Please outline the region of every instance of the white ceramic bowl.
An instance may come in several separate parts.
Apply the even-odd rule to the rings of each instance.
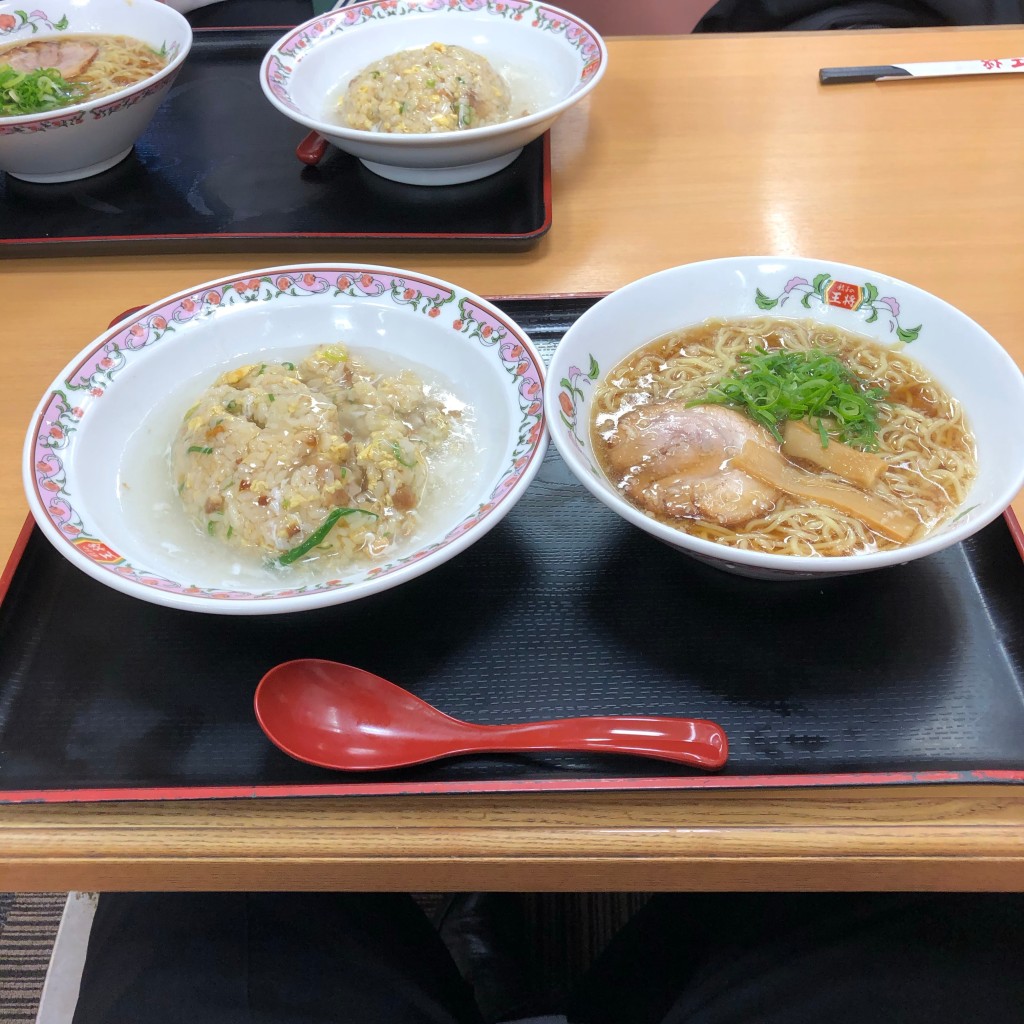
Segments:
[[[484,535],[513,507],[538,469],[547,443],[542,408],[543,364],[524,331],[491,304],[451,284],[415,273],[368,265],[318,264],[270,268],[214,281],[165,298],[127,317],[87,346],[56,378],[40,402],[27,433],[23,472],[30,508],[44,534],[70,562],[97,580],[135,597],[180,609],[227,614],[261,614],[297,611],[350,601],[396,586],[445,562]],[[438,377],[475,410],[476,455],[459,486],[419,536],[379,561],[360,563],[327,578],[285,577],[225,566],[224,548],[189,524],[175,499],[166,454],[183,412],[222,371],[263,358],[297,359],[334,340],[383,359],[395,358]]]
[[[1024,407],[1024,377],[1004,349],[978,324],[942,300],[910,284],[870,270],[823,260],[796,258],[742,257],[720,259],[675,267],[634,282],[600,300],[573,325],[561,341],[550,364],[546,409],[553,440],[570,469],[591,493],[631,523],[677,549],[721,569],[759,578],[793,579],[842,575],[906,562],[936,552],[971,535],[1001,514],[1024,484],[1024,446],[1018,420]],[[958,517],[915,543],[899,549],[840,557],[790,556],[742,551],[694,537],[650,518],[622,498],[597,465],[590,438],[591,401],[597,381],[634,350],[664,334],[715,317],[749,317],[767,315],[825,322],[890,346],[910,342],[906,350],[960,401],[977,441],[979,472]]]
[[[181,14],[157,0],[57,0],[41,9],[30,10],[19,0],[0,0],[0,46],[83,32],[132,36],[167,54],[169,63],[160,72],[134,85],[100,98],[66,107],[46,114],[0,118],[0,170],[26,181],[47,183],[70,181],[100,173],[126,157],[164,99],[190,49],[193,35],[189,23]]]
[[[524,146],[544,133],[564,111],[587,96],[604,74],[608,55],[601,36],[577,17],[553,7],[524,0],[373,0],[334,11],[292,30],[274,45],[263,61],[260,78],[265,95],[283,114],[318,133],[378,174],[403,183],[433,185],[461,183],[493,174],[512,162]],[[434,42],[460,45],[483,55],[509,81],[513,97],[533,112],[508,122],[458,131],[409,135],[353,130],[331,120],[329,105],[355,74],[377,59]]]

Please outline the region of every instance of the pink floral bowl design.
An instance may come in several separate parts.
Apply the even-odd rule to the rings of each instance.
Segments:
[[[265,96],[282,114],[313,130],[381,176],[404,183],[427,185],[454,184],[492,175],[512,162],[524,146],[544,133],[566,110],[588,97],[607,69],[607,49],[596,31],[573,14],[534,0],[370,0],[320,16],[288,32],[267,53],[259,75]],[[484,56],[509,83],[514,105],[529,112],[504,123],[456,131],[421,134],[391,134],[350,129],[334,118],[331,108],[350,80],[371,62],[404,50],[426,46],[433,42],[463,46]]]
[[[683,265],[634,281],[597,302],[566,333],[549,363],[546,411],[554,443],[573,474],[593,495],[628,522],[676,549],[720,569],[755,578],[793,580],[845,575],[912,561],[964,540],[999,516],[1024,485],[1024,446],[1018,420],[1024,405],[1024,376],[1006,351],[977,323],[941,299],[909,283],[870,270],[823,260],[788,257],[733,257]],[[670,332],[714,318],[754,317],[759,315],[811,319],[836,326],[894,348],[909,346],[907,353],[960,401],[976,440],[979,472],[959,514],[921,540],[902,548],[838,557],[796,556],[745,551],[699,539],[649,517],[622,497],[597,464],[589,432],[595,386],[619,363],[642,345]]]
[[[126,158],[167,94],[192,46],[192,30],[186,18],[159,0],[59,0],[30,11],[21,0],[0,0],[0,47],[69,34],[123,34],[140,40],[167,56],[167,65],[153,77],[103,97],[66,107],[47,114],[0,117],[0,170],[23,180],[42,183],[68,182],[100,173]]]
[[[544,365],[525,332],[489,302],[447,282],[403,270],[362,264],[313,264],[262,269],[216,280],[162,299],[126,317],[90,344],[60,372],[42,398],[27,432],[22,473],[31,511],[43,533],[72,564],[99,581],[129,595],[177,609],[224,614],[263,614],[301,611],[356,600],[411,580],[456,556],[498,524],[519,499],[540,467],[547,443],[543,406]],[[339,341],[389,366],[410,365],[436,377],[472,408],[475,419],[472,465],[459,463],[458,486],[418,535],[375,560],[320,572],[260,572],[225,563],[220,542],[199,532],[176,503],[167,452],[183,413],[222,371],[261,360],[297,361],[321,345]]]

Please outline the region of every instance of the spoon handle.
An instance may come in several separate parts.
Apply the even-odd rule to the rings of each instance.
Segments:
[[[296,148],[296,156],[302,162],[311,166],[316,165],[324,157],[328,143],[317,131],[310,131],[299,143]]]
[[[564,719],[512,725],[479,726],[479,735],[474,737],[474,750],[495,752],[562,751],[621,753],[682,763],[709,770],[720,769],[728,758],[728,742],[724,730],[714,722],[708,720],[658,716],[603,716]]]

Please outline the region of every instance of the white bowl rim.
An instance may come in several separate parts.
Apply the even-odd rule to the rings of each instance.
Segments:
[[[212,614],[259,615],[289,613],[334,606],[388,590],[440,566],[481,539],[511,511],[539,471],[549,441],[543,397],[546,375],[545,363],[530,337],[513,319],[484,297],[433,275],[383,265],[359,262],[306,261],[233,273],[179,290],[137,309],[118,319],[76,354],[47,385],[29,421],[23,449],[22,468],[23,485],[34,521],[44,535],[74,566],[100,582],[130,596],[167,607]],[[130,325],[177,301],[240,281],[317,270],[392,275],[461,293],[501,323],[528,352],[537,371],[541,390],[538,436],[517,479],[469,529],[420,558],[405,563],[389,573],[331,589],[234,600],[166,591],[117,575],[82,554],[57,528],[42,506],[33,471],[35,448],[41,421],[53,392],[87,359]]]
[[[1014,473],[1009,473],[986,511],[942,526],[915,543],[891,550],[832,557],[777,554],[747,551],[701,539],[650,518],[613,491],[604,476],[594,479],[576,448],[557,430],[557,392],[552,388],[545,389],[545,408],[554,445],[573,473],[591,494],[627,521],[669,545],[709,562],[727,562],[755,569],[776,571],[781,575],[838,575],[902,564],[950,547],[980,531],[1005,512],[1024,485],[1024,457]],[[993,359],[1010,375],[1024,382],[1024,375],[1010,355],[989,332],[960,309],[926,289],[883,272],[833,260],[801,256],[764,255],[721,257],[669,267],[635,280],[603,296],[576,320],[556,347],[548,366],[549,379],[556,380],[561,371],[559,350],[571,331],[584,333],[603,302],[627,301],[630,290],[658,279],[668,280],[691,268],[750,268],[765,264],[824,267],[855,275],[864,274],[923,295],[953,316],[972,326],[987,342]]]
[[[178,53],[162,69],[150,76],[119,90],[93,99],[36,114],[0,116],[0,127],[27,125],[61,119],[109,105],[145,89],[152,88],[177,70],[190,53],[193,40],[193,30],[187,19],[173,7],[158,0],[140,0],[147,6],[166,10],[185,32],[185,39]],[[39,41],[78,33],[43,31],[29,37],[24,41]]]
[[[608,62],[607,47],[602,37],[592,26],[576,15],[556,6],[544,4],[544,9],[565,18],[591,35],[598,45],[599,55],[597,68],[582,88],[560,101],[531,114],[490,125],[450,132],[402,133],[370,132],[315,118],[281,102],[270,87],[268,76],[271,61],[278,56],[280,47],[312,25],[327,19],[338,20],[357,7],[381,4],[382,0],[364,0],[359,4],[334,9],[325,15],[317,16],[290,30],[274,43],[261,62],[260,83],[266,97],[279,111],[295,121],[326,136],[331,136],[348,141],[409,148],[443,145],[446,141],[468,142],[485,139],[519,129],[524,129],[555,118],[587,96],[604,76]],[[445,11],[422,10],[414,13],[413,17],[426,18]],[[467,15],[487,16],[487,9],[464,11]],[[408,4],[416,7],[421,0],[404,0]],[[358,30],[363,25],[353,25],[352,30]]]

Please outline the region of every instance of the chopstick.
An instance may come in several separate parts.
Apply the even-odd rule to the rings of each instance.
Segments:
[[[920,78],[1013,73],[1024,72],[1024,57],[980,60],[912,63],[888,65],[819,68],[819,80],[822,85],[844,84],[906,78]]]

